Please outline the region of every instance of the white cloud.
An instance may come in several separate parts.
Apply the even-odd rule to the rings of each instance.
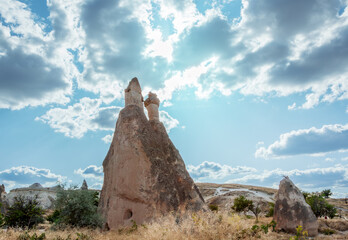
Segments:
[[[67,104],[70,100],[74,78],[77,83],[76,87],[98,94],[103,103],[109,104],[116,99],[120,99],[129,79],[135,76],[139,77],[143,86],[158,92],[162,101],[170,101],[173,93],[186,87],[196,88],[195,95],[201,98],[209,98],[215,91],[227,96],[236,90],[243,94],[283,96],[302,92],[306,93],[305,103],[289,105],[289,109],[310,109],[323,102],[331,102],[348,99],[347,63],[348,57],[344,50],[348,37],[348,18],[347,9],[339,16],[337,11],[341,8],[343,3],[338,0],[324,2],[294,0],[285,6],[276,0],[262,1],[242,0],[241,16],[238,21],[230,21],[229,17],[222,10],[227,2],[206,2],[206,11],[200,12],[193,1],[113,1],[109,0],[73,1],[53,0],[48,2],[49,17],[36,16],[24,2],[4,0],[0,4],[0,12],[6,24],[1,24],[0,58],[3,68],[1,72],[0,108],[20,109],[26,106],[36,106],[51,103]],[[33,62],[35,67],[30,67],[27,62]],[[17,69],[11,62],[19,63]]]
[[[172,117],[165,111],[161,110],[162,111],[159,111],[160,120],[164,125],[168,133],[170,132],[170,130],[178,126],[179,125],[179,121],[176,119]]]
[[[340,159],[342,160],[340,161],[348,161],[348,157],[344,157]]]
[[[60,29],[56,23],[60,21],[61,25],[67,26],[73,23],[69,17],[61,12],[57,13],[58,9],[53,7],[53,1],[50,1],[50,18],[45,21],[40,17],[33,13],[26,3],[18,1],[12,1],[6,0],[0,2],[0,12],[3,21],[0,26],[0,88],[0,108],[19,109],[29,106],[40,106],[52,103],[65,104],[69,102],[72,94],[72,80],[79,77],[79,73],[73,62],[74,56],[67,49],[75,49],[80,43],[73,37],[78,35],[80,31],[67,31],[66,27]],[[54,30],[49,32],[46,30],[52,26]]]
[[[121,108],[115,106],[105,107],[101,107],[101,100],[99,99],[82,98],[79,102],[73,105],[66,108],[53,108],[41,116],[36,118],[36,120],[39,120],[47,124],[57,132],[64,133],[65,136],[73,138],[79,138],[83,137],[86,132],[100,130],[113,131],[115,127],[116,119],[117,121],[118,114]]]
[[[80,169],[74,170],[74,173],[80,175],[85,178],[90,178],[95,180],[102,181],[103,179],[103,167],[101,166],[99,167],[94,165],[90,165],[84,169],[78,168]]]
[[[344,125],[336,124],[334,125],[324,125],[320,129],[313,127],[308,129],[304,129],[293,131],[280,135],[280,139],[267,147],[261,147],[255,152],[255,157],[262,158],[272,158],[281,157],[304,154],[318,154],[348,149],[348,124]]]
[[[67,181],[67,177],[57,174],[53,173],[48,169],[32,167],[33,166],[20,166],[16,167],[0,171],[0,182],[3,182],[8,190],[13,188],[22,187],[26,187],[34,183],[40,183],[46,187],[50,187],[59,183],[63,183]]]
[[[225,178],[229,176],[241,174],[245,174],[250,173],[258,171],[254,168],[243,166],[232,167],[227,165],[222,165],[218,163],[205,161],[204,162],[197,166],[189,165],[188,164],[187,169],[193,179],[196,181],[208,180],[208,181]]]
[[[101,139],[106,143],[106,144],[111,143],[113,138],[113,134],[110,134],[105,136]]]
[[[333,162],[334,160],[334,158],[328,158],[330,157],[324,159],[326,160],[324,161],[329,162]]]
[[[296,103],[294,102],[293,104],[288,106],[288,110],[292,110],[296,109]]]

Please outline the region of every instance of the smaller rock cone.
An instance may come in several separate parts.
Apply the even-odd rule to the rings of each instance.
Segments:
[[[276,226],[277,229],[296,234],[296,229],[300,224],[303,228],[303,230],[308,232],[309,236],[314,236],[318,235],[318,224],[317,219],[314,214],[310,206],[306,202],[302,193],[301,192],[288,177],[284,177],[284,179],[280,182],[279,189],[275,196],[275,201],[274,214],[273,218],[277,225]]]
[[[81,189],[82,190],[88,190],[88,186],[86,181],[85,178],[82,184]]]

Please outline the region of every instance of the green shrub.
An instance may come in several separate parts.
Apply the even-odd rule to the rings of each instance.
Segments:
[[[273,219],[268,225],[271,227],[272,227],[272,228],[273,233],[275,231],[276,223]]]
[[[237,212],[242,212],[243,210],[244,214],[245,214],[248,209],[253,205],[253,203],[252,201],[247,199],[243,196],[240,196],[234,199],[234,204],[231,208]]]
[[[213,204],[210,204],[209,207],[210,210],[213,211],[218,211],[218,206]]]
[[[46,217],[46,220],[50,222],[51,223],[57,223],[59,219],[60,213],[60,211],[56,209],[54,212]]]
[[[308,233],[307,231],[303,231],[303,228],[300,224],[296,229],[296,236],[291,237],[290,240],[297,240],[308,239]]]
[[[263,225],[260,226],[262,230],[263,230],[266,235],[268,232],[269,225],[268,224],[266,225],[261,224]]]
[[[18,196],[14,198],[13,205],[9,207],[5,215],[5,225],[12,227],[33,228],[38,224],[44,221],[43,215],[44,211],[40,206],[37,200],[37,196],[31,198],[29,197],[25,198],[22,196]]]
[[[271,202],[267,203],[269,204],[269,209],[267,215],[266,213],[266,217],[273,217],[274,213],[274,208],[275,204]]]
[[[4,217],[1,212],[0,210],[0,212],[0,227],[4,225]],[[1,209],[2,204],[0,201],[0,209]]]
[[[27,232],[20,234],[17,239],[18,240],[42,240],[46,239],[45,233],[43,233],[40,235],[38,236],[35,232],[34,234],[30,236],[28,232]]]
[[[325,228],[327,229],[323,229],[321,232],[325,235],[331,235],[336,233],[336,231],[329,228]]]
[[[310,206],[312,210],[316,217],[329,216],[327,217],[334,218],[337,212],[337,209],[332,205],[328,203],[327,202],[323,197],[323,196],[313,193],[313,194],[307,197],[306,201]]]
[[[60,187],[57,193],[57,198],[55,203],[56,211],[56,224],[62,226],[66,225],[74,227],[89,227],[93,228],[97,227],[101,227],[103,222],[101,217],[97,211],[97,204],[98,193],[94,191],[84,190],[73,188],[66,190]]]

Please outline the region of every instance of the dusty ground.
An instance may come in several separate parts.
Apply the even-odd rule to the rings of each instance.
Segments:
[[[266,234],[262,229],[252,230],[252,226],[256,224],[254,219],[249,219],[243,216],[226,212],[209,212],[203,213],[192,213],[182,218],[172,215],[159,219],[155,222],[143,225],[136,225],[116,231],[101,232],[100,230],[76,229],[71,229],[63,231],[55,231],[48,229],[37,230],[28,232],[31,237],[35,232],[38,236],[44,232],[47,240],[85,240],[89,239],[102,240],[117,240],[121,239],[130,240],[140,239],[153,240],[161,239],[165,240],[174,239],[184,240],[189,239],[189,240],[222,239],[268,239],[272,240],[279,239],[289,240],[292,235],[283,233],[272,232],[271,226]],[[342,227],[342,225],[347,226],[347,228],[342,228],[343,232],[336,230],[335,234],[328,236],[321,234],[314,239],[348,239],[348,221],[336,219],[337,220],[320,220],[320,226],[324,229],[329,228],[333,229]],[[16,240],[26,232],[15,229],[10,229],[8,230],[0,230],[0,240]],[[273,218],[261,218],[257,226],[267,225]]]

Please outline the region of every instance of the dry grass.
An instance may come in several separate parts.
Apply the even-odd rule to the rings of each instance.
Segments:
[[[53,240],[64,240],[69,239],[73,240],[77,239],[82,240],[92,239],[99,240],[117,240],[121,239],[128,240],[138,239],[155,240],[166,240],[173,239],[184,240],[235,239],[289,239],[292,235],[272,232],[271,227],[266,235],[262,230],[254,231],[250,229],[255,223],[255,219],[248,219],[242,216],[225,212],[209,212],[192,213],[180,218],[173,215],[167,216],[145,225],[139,225],[122,229],[115,231],[102,232],[97,230],[79,229],[71,229],[63,231],[41,230],[29,231],[30,236],[36,232],[38,236],[45,231],[46,239]],[[24,232],[14,229],[0,232],[0,240],[17,240],[20,235]],[[258,225],[269,223],[273,219],[269,218],[261,218]],[[347,239],[345,238],[340,238],[320,236],[319,239]],[[89,238],[77,238],[76,233],[81,233]]]

